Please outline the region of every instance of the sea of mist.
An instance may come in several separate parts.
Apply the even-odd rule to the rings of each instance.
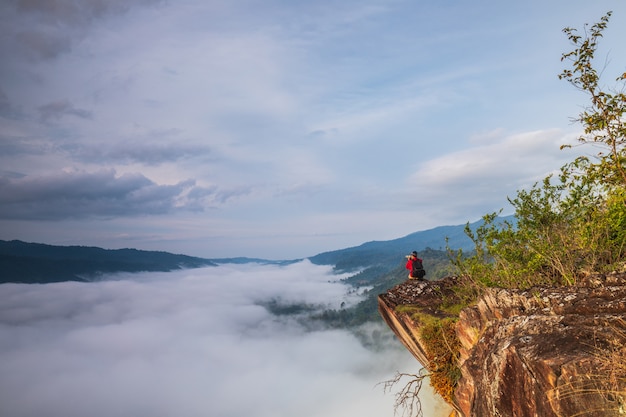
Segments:
[[[332,274],[331,268],[304,261],[285,266],[251,264],[222,266],[162,273],[116,274],[91,283],[66,282],[40,285],[0,284],[0,415],[7,417],[212,417],[293,417],[392,417],[394,397],[398,387],[386,393],[380,383],[393,378],[397,371],[416,373],[420,366],[392,335],[382,322],[366,326],[358,332],[325,329],[321,323],[313,325],[302,316],[272,314],[265,306],[269,301],[285,305],[305,303],[323,308],[338,308],[358,302],[360,296],[338,280],[343,277]],[[422,398],[424,417],[448,416],[450,410],[425,387]]]

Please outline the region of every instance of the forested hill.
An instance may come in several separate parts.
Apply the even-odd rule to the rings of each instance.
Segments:
[[[0,241],[0,283],[14,282],[25,283],[43,283],[67,281],[88,281],[104,273],[120,272],[167,271],[183,268],[192,268],[216,265],[212,260],[158,251],[145,251],[133,249],[127,249],[109,250],[96,247],[76,246],[57,246],[35,243],[29,243],[15,240],[11,241]]]
[[[359,246],[321,253],[310,258],[313,263],[323,265],[333,265],[336,272],[356,272],[344,281],[356,287],[367,287],[364,300],[355,306],[346,309],[325,311],[317,317],[330,325],[340,327],[354,327],[368,321],[381,320],[378,310],[378,294],[382,293],[398,284],[407,280],[406,261],[405,256],[414,250],[418,251],[419,257],[423,259],[424,266],[427,272],[426,279],[435,280],[454,274],[456,270],[450,261],[449,255],[446,250],[446,238],[451,249],[462,249],[468,252],[474,249],[474,244],[465,233],[465,224],[455,226],[443,226],[410,234],[404,237],[387,241],[374,241],[365,243]],[[481,220],[469,225],[473,231],[482,224]],[[513,221],[513,216],[499,219]]]
[[[36,243],[29,243],[16,240],[10,241],[0,240],[0,283],[12,282],[27,283],[42,283],[66,281],[90,281],[102,274],[118,272],[167,271],[183,268],[193,268],[228,263],[246,263],[251,262],[281,264],[287,264],[299,260],[274,261],[252,258],[207,259],[159,251],[148,251],[133,249],[108,250],[96,247],[78,246],[58,246]],[[449,263],[445,253],[446,237],[452,249],[472,249],[472,242],[464,233],[464,225],[457,226],[443,226],[410,234],[394,240],[368,242],[356,247],[321,253],[309,258],[314,264],[333,265],[338,272],[351,271],[362,271],[352,279],[353,283],[374,283],[402,264],[404,256],[416,249],[425,261],[431,279],[443,276]],[[480,222],[471,224],[474,229]]]
[[[355,269],[377,265],[393,265],[398,263],[404,256],[415,250],[419,252],[427,249],[437,252],[446,250],[446,237],[449,247],[453,249],[470,250],[474,248],[473,243],[468,236],[464,233],[465,225],[458,225],[454,226],[442,226],[427,230],[416,232],[400,238],[386,241],[371,241],[355,247],[321,253],[310,258],[313,263],[323,265],[334,265],[337,271],[349,271]],[[482,220],[469,225],[474,230],[481,224]],[[511,220],[513,216],[501,218]]]

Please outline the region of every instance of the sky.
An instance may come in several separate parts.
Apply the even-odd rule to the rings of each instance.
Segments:
[[[308,303],[337,309],[342,301],[350,305],[359,300],[329,267],[315,266],[306,261],[284,267],[261,265],[224,266],[157,274],[149,273],[115,275],[98,282],[87,283],[69,282],[42,285],[0,284],[0,416],[95,417],[123,416],[144,417],[254,416],[259,417],[369,417],[392,416],[397,386],[386,392],[380,384],[393,378],[397,372],[417,373],[420,365],[396,339],[383,335],[392,333],[382,322],[371,324],[361,332],[378,342],[378,349],[366,349],[353,333],[343,330],[305,329],[296,318],[273,315],[261,305],[273,299],[281,304]],[[424,417],[445,417],[451,411],[426,383],[420,394]]]
[[[297,259],[374,240],[386,240],[443,225],[464,224],[501,209],[510,214],[507,197],[545,177],[584,150],[560,151],[560,144],[574,144],[581,127],[571,121],[587,103],[587,97],[557,76],[565,66],[560,55],[572,49],[561,29],[597,22],[609,9],[614,12],[598,52],[598,64],[608,87],[626,67],[626,3],[620,0],[497,1],[351,0],[286,1],[223,0],[6,0],[0,3],[0,239],[56,244],[159,250],[205,257],[251,256],[272,259]]]

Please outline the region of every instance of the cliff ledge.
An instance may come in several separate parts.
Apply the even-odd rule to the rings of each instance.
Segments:
[[[626,414],[626,349],[623,344],[626,340],[626,274],[592,275],[579,282],[577,286],[520,290],[490,288],[473,306],[463,309],[457,317],[447,313],[441,307],[457,297],[454,289],[456,278],[451,277],[438,281],[407,281],[379,296],[379,310],[383,318],[406,347],[425,368],[432,371],[429,359],[429,342],[424,340],[422,333],[426,316],[437,319],[455,317],[454,329],[461,349],[453,353],[461,374],[450,400],[459,417],[511,416],[520,417],[610,416]]]

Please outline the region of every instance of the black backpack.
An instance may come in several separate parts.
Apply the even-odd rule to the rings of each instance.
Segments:
[[[411,276],[414,277],[422,279],[426,274],[426,271],[424,270],[423,265],[421,260],[417,258],[412,261],[412,265]]]

